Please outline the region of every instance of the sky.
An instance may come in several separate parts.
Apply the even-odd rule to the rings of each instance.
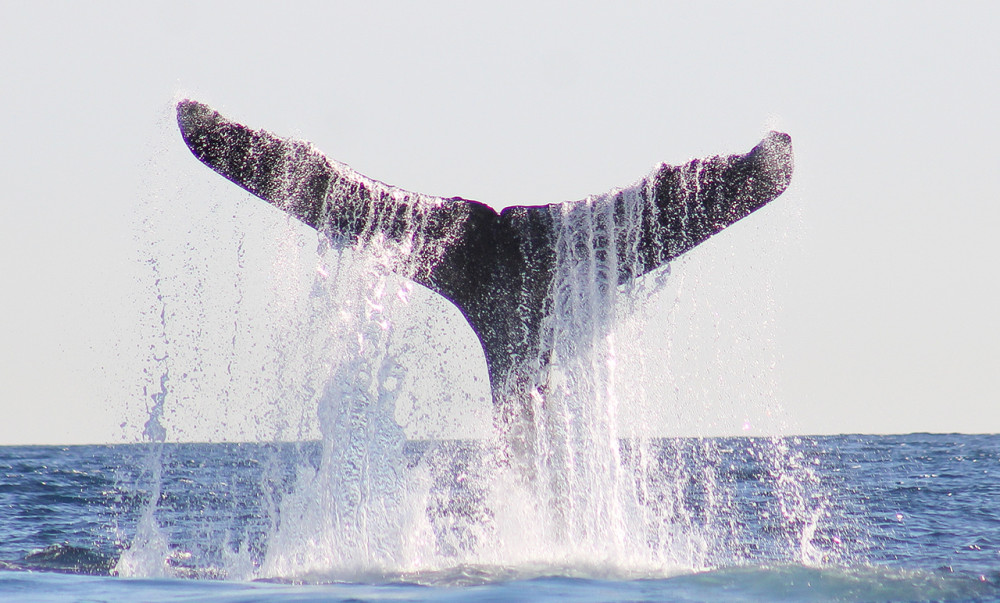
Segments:
[[[180,98],[196,98],[251,126],[305,139],[366,175],[412,191],[480,200],[496,207],[579,199],[639,180],[659,162],[748,151],[771,128],[792,134],[796,165],[792,186],[781,198],[675,263],[667,283],[622,323],[619,336],[640,343],[647,368],[637,387],[653,394],[681,384],[679,398],[657,408],[652,433],[710,435],[750,426],[750,433],[873,433],[946,432],[1000,433],[1000,357],[998,195],[1000,5],[992,2],[649,2],[422,2],[257,2],[0,2],[0,133],[0,262],[4,294],[0,298],[0,444],[112,442],[139,438],[162,341],[178,363],[171,387],[191,387],[172,411],[178,439],[253,437],[248,397],[266,382],[268,348],[250,355],[266,376],[254,380],[197,383],[228,360],[209,335],[235,320],[240,336],[275,331],[261,303],[232,299],[234,288],[264,298],[315,267],[315,240],[193,160],[177,134],[172,107]],[[466,338],[466,349],[449,367],[424,370],[457,383],[485,368]],[[462,322],[426,298],[417,329],[460,332]],[[673,357],[674,382],[662,384],[649,366]],[[163,295],[171,309],[167,326],[157,323]],[[465,395],[482,398],[482,373]],[[696,419],[711,407],[718,420]],[[489,415],[479,406],[469,422]]]

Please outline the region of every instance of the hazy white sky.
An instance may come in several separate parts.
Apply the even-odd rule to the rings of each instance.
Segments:
[[[1000,246],[993,231],[1000,215],[997,139],[1000,134],[1000,5],[994,2],[630,3],[327,3],[25,3],[0,0],[0,133],[0,261],[4,285],[0,305],[0,443],[111,441],[135,433],[134,405],[156,334],[147,314],[157,295],[148,258],[157,257],[179,300],[186,295],[208,316],[232,323],[232,304],[206,284],[231,290],[239,272],[232,247],[255,249],[263,236],[306,237],[188,156],[173,123],[172,104],[184,95],[199,99],[250,125],[304,138],[363,173],[410,190],[477,199],[497,207],[575,199],[633,182],[661,161],[747,151],[772,127],[792,134],[797,172],[788,194],[680,262],[670,285],[625,330],[651,322],[648,361],[676,328],[705,323],[701,339],[674,339],[692,348],[687,360],[723,370],[697,385],[699,405],[737,398],[746,384],[775,401],[791,431],[805,433],[947,431],[1000,432],[1000,325],[997,270]],[[728,338],[753,341],[724,354],[699,347]],[[676,408],[662,415],[664,433],[689,420]],[[271,269],[278,251],[257,261],[250,250],[243,267]],[[755,402],[740,409],[737,422],[754,421]],[[174,329],[213,328],[194,317]],[[239,328],[252,329],[252,311]]]

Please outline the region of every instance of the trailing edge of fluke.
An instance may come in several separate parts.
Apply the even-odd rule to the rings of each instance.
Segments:
[[[377,235],[387,240],[400,239],[418,225],[421,244],[414,248],[403,275],[443,295],[460,309],[481,341],[489,370],[495,406],[506,406],[528,366],[538,369],[548,347],[539,331],[551,306],[550,289],[559,260],[559,241],[578,224],[610,223],[600,234],[608,265],[617,273],[618,285],[663,265],[778,197],[790,183],[794,164],[790,136],[774,131],[746,154],[696,159],[682,166],[661,165],[634,185],[586,200],[538,206],[511,206],[498,213],[485,204],[456,197],[445,199],[409,193],[367,178],[328,158],[308,143],[284,138],[228,120],[210,107],[187,99],[177,104],[178,123],[185,143],[200,161],[236,184],[337,241],[364,244]],[[582,212],[595,218],[581,221],[573,218]]]

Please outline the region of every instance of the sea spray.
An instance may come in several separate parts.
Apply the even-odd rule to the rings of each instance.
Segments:
[[[646,372],[665,372],[678,388],[685,387],[670,357],[651,359],[621,335],[620,322],[670,274],[668,268],[641,278],[641,286],[617,284],[618,263],[636,261],[634,228],[656,217],[647,191],[632,189],[615,211],[600,199],[552,208],[558,234],[556,266],[542,324],[540,354],[514,366],[505,396],[526,409],[525,423],[511,429],[498,420],[493,437],[480,442],[438,442],[413,449],[395,420],[396,406],[410,393],[402,356],[414,347],[397,323],[414,287],[404,276],[433,268],[436,242],[425,235],[425,225],[404,215],[392,238],[375,236],[363,242],[320,239],[319,252],[311,257],[308,246],[281,243],[304,235],[287,227],[273,261],[274,301],[261,305],[241,289],[243,275],[255,266],[238,245],[236,285],[227,299],[248,311],[228,316],[226,337],[210,335],[216,304],[206,299],[222,290],[203,268],[190,271],[192,248],[182,253],[177,279],[191,278],[194,285],[178,287],[178,299],[193,295],[196,310],[175,309],[169,329],[196,333],[164,341],[174,357],[171,416],[186,413],[214,387],[193,385],[197,375],[219,374],[232,413],[241,411],[241,399],[258,399],[261,440],[319,440],[318,445],[277,446],[259,476],[263,533],[254,538],[233,527],[210,555],[199,554],[196,545],[161,531],[173,554],[186,554],[195,575],[311,580],[363,579],[367,576],[418,576],[477,567],[490,576],[556,572],[569,575],[654,575],[764,560],[813,564],[827,559],[831,542],[822,532],[829,509],[807,463],[791,454],[782,438],[756,440],[743,447],[715,438],[655,439],[622,408],[644,386],[629,379],[629,368],[640,362]],[[156,573],[151,564],[128,564],[142,552],[163,560],[162,544],[139,533],[122,564],[132,576]],[[747,501],[735,487],[740,470],[769,485],[770,495]],[[746,530],[748,516],[767,517],[774,532],[759,535]],[[434,405],[448,393],[435,392],[416,403]],[[674,430],[698,433],[699,423],[672,426]],[[207,349],[223,350],[220,360],[204,354]],[[406,203],[435,203],[435,199],[409,198]],[[151,502],[149,517],[156,518],[157,502]],[[162,437],[184,438],[183,430]],[[202,352],[195,361],[188,346]]]
[[[147,410],[148,414],[143,429],[143,437],[151,445],[143,460],[138,483],[131,486],[146,490],[145,500],[140,499],[142,510],[136,528],[136,532],[128,547],[121,555],[113,571],[120,576],[148,576],[153,577],[169,575],[167,563],[170,555],[168,539],[159,526],[156,513],[162,493],[164,444],[166,440],[166,429],[163,423],[163,416],[167,401],[170,376],[166,310],[166,302],[161,286],[158,264],[154,258],[147,262],[156,278],[154,282],[157,293],[159,324],[158,332],[155,340],[158,345],[150,346],[152,365],[146,369],[147,377],[158,374],[156,386],[150,383],[143,390],[143,398],[150,404]]]
[[[389,308],[406,297],[387,292],[387,286],[400,286],[400,279],[389,274],[372,253],[346,271],[338,265],[337,280],[327,280],[327,271],[318,270],[315,291],[328,284],[330,311],[319,313],[325,324],[314,325],[333,334],[332,369],[316,404],[321,438],[321,455],[317,466],[300,466],[294,491],[283,499],[268,550],[257,575],[267,577],[321,576],[328,579],[346,579],[354,576],[396,573],[414,568],[411,552],[425,529],[421,507],[410,499],[411,482],[403,449],[405,434],[394,418],[396,403],[405,375],[391,351],[392,325]]]

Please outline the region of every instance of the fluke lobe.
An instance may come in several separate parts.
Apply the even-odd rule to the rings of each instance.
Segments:
[[[185,143],[199,160],[256,196],[285,211],[341,245],[366,245],[375,240],[397,245],[404,256],[392,269],[447,298],[458,307],[480,339],[487,363],[498,421],[509,428],[530,416],[531,407],[523,397],[548,361],[554,342],[547,341],[545,323],[552,315],[559,273],[569,262],[584,261],[597,287],[614,287],[660,267],[776,198],[788,187],[793,169],[791,138],[774,131],[746,154],[695,159],[682,166],[659,165],[650,174],[633,185],[581,201],[535,206],[510,206],[498,213],[483,203],[455,197],[445,199],[407,192],[368,178],[327,157],[309,143],[284,138],[228,120],[208,106],[186,99],[177,104],[178,123]]]

